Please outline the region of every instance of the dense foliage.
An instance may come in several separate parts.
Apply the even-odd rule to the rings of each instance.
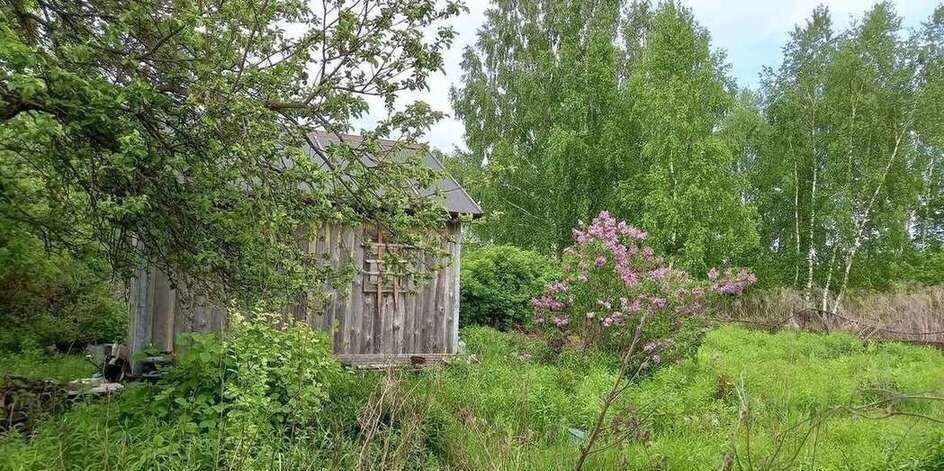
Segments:
[[[556,275],[552,262],[539,253],[506,245],[488,246],[462,255],[460,275],[460,325],[484,325],[503,330],[515,327],[529,325],[531,320],[530,300],[540,292]]]
[[[121,287],[111,280],[109,266],[104,260],[87,254],[75,254],[47,249],[42,241],[29,232],[21,231],[17,224],[7,224],[0,216],[0,326],[0,350],[14,350],[39,346],[57,345],[60,349],[81,348],[87,343],[120,341],[126,333],[127,309],[117,298]]]
[[[80,398],[63,409],[34,411],[38,427],[27,434],[19,430],[0,434],[0,469],[86,468],[96,466],[143,470],[272,469],[272,463],[282,463],[286,469],[419,469],[425,461],[436,467],[432,439],[437,426],[435,417],[407,415],[411,407],[426,411],[413,397],[406,404],[391,391],[379,391],[382,381],[377,376],[344,371],[331,353],[329,338],[303,324],[283,325],[280,330],[256,315],[255,320],[236,320],[232,330],[222,337],[195,333],[184,338],[186,348],[175,367],[164,371],[164,376],[157,384],[127,384],[121,394],[104,400]],[[37,378],[54,377],[65,379],[88,374],[89,364],[79,356],[42,357],[41,353],[27,352],[14,355],[0,354],[0,375],[19,374]],[[53,441],[60,444],[52,455],[48,454]],[[377,417],[368,416],[367,409],[376,409]],[[53,383],[49,386],[60,391],[63,386]]]
[[[677,266],[700,272],[721,264],[756,265],[764,284],[798,288],[822,310],[835,310],[843,293],[855,288],[881,288],[896,282],[914,280],[931,283],[943,281],[939,260],[942,246],[944,113],[939,105],[944,88],[944,7],[939,7],[925,24],[905,32],[891,2],[880,2],[842,31],[834,31],[825,6],[794,30],[784,48],[783,64],[766,69],[758,91],[736,89],[723,53],[712,48],[709,36],[689,10],[676,2],[618,1],[531,1],[494,3],[474,45],[465,50],[462,81],[453,92],[454,105],[465,126],[468,150],[451,159],[456,173],[491,213],[477,230],[482,238],[559,254],[569,244],[570,228],[605,208],[648,229],[650,243]]]
[[[767,251],[757,264],[783,285],[841,293],[849,286],[880,287],[907,276],[908,264],[934,253],[940,246],[940,175],[943,115],[938,101],[944,81],[944,7],[938,8],[931,19],[908,37],[901,29],[901,22],[890,3],[879,3],[844,31],[834,32],[827,9],[817,8],[810,19],[791,34],[780,69],[767,71],[763,85],[765,126],[755,145],[757,155],[744,163],[754,181],[752,195],[761,215],[759,227]],[[824,294],[821,308],[829,308]]]
[[[39,236],[46,244],[72,252],[93,250],[123,275],[146,260],[174,274],[185,273],[206,284],[214,284],[213,296],[241,301],[274,301],[339,276],[319,266],[298,247],[297,238],[319,223],[358,223],[369,219],[394,231],[442,225],[443,210],[415,189],[433,178],[412,159],[396,159],[381,151],[374,137],[388,135],[410,143],[442,114],[419,102],[394,110],[399,92],[423,89],[430,73],[442,67],[442,52],[455,33],[441,21],[461,12],[461,4],[426,0],[394,0],[375,2],[311,2],[295,0],[218,2],[191,1],[17,0],[0,4],[0,218]],[[374,128],[365,130],[366,144],[354,148],[346,144],[315,150],[309,132],[316,128],[340,133],[368,109],[367,97],[379,97],[391,112]],[[369,151],[384,163],[367,168],[361,156]]]

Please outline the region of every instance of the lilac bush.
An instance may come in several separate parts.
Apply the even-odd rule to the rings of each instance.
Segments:
[[[640,322],[644,322],[641,339],[644,367],[696,348],[703,332],[705,312],[718,308],[741,293],[756,281],[756,277],[746,269],[712,269],[707,274],[707,280],[696,279],[683,270],[675,269],[645,243],[648,233],[623,221],[618,221],[604,210],[585,229],[573,229],[574,245],[565,250],[563,262],[563,278],[547,285],[542,295],[532,299],[535,325],[543,329],[557,347],[600,348],[622,351],[632,339]]]

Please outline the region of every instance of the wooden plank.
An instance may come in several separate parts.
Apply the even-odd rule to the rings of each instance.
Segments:
[[[168,283],[169,290],[167,296],[167,321],[164,327],[164,336],[166,340],[164,346],[164,351],[173,352],[176,342],[176,320],[177,316],[176,312],[177,306],[177,288]]]
[[[414,310],[413,341],[412,352],[417,353],[423,351],[423,335],[425,331],[425,324],[423,314],[425,310],[426,300],[426,295],[429,285],[428,279],[421,282],[416,281],[416,298]],[[426,255],[422,253],[418,255],[418,263],[425,271],[426,263]]]
[[[445,282],[444,291],[444,302],[442,306],[442,347],[444,353],[451,353],[452,337],[451,332],[453,312],[452,308],[454,301],[454,297],[455,273],[453,269],[453,256],[455,248],[455,243],[449,243],[449,264],[443,269]]]
[[[455,242],[453,249],[453,258],[451,266],[452,274],[452,303],[450,307],[449,326],[448,336],[449,344],[448,353],[454,353],[458,352],[458,330],[460,310],[460,279],[461,257],[462,235],[462,228],[461,223],[456,223],[454,231]]]
[[[362,353],[366,354],[375,353],[375,344],[377,340],[376,331],[379,327],[376,317],[378,310],[376,303],[377,299],[375,295],[369,295],[365,293],[363,297],[363,309],[362,320],[363,324],[361,342],[361,348],[358,353]],[[363,226],[364,240],[370,240],[377,235],[376,229],[368,226]],[[372,269],[365,260],[364,265],[365,270]],[[369,285],[371,280],[370,278],[365,278],[365,285]],[[365,259],[371,254],[365,252]]]
[[[323,312],[323,317],[321,325],[322,330],[326,333],[333,339],[332,331],[333,332],[335,317],[335,307],[336,296],[334,295],[333,288],[329,283],[325,283],[325,292],[327,296]],[[322,255],[324,262],[329,266],[333,266],[334,246],[334,235],[335,225],[325,225],[324,229],[323,250]]]
[[[155,278],[154,309],[152,316],[152,342],[153,346],[163,351],[172,351],[173,345],[174,301],[175,296],[170,284],[169,277],[162,271],[156,269],[154,274]]]
[[[416,301],[416,294],[412,291],[414,287],[411,279],[407,287],[408,291],[404,293],[403,324],[403,331],[401,347],[399,353],[412,353],[414,337]]]
[[[431,353],[439,353],[444,351],[443,339],[446,292],[448,288],[447,277],[448,270],[441,268],[436,272],[437,285],[434,308],[431,313],[433,321],[433,330]]]
[[[434,348],[435,342],[435,321],[436,307],[438,288],[438,273],[433,273],[433,276],[426,291],[426,295],[425,306],[423,312],[423,318],[424,328],[421,353],[430,353],[435,352]],[[428,256],[428,259],[434,262],[428,266],[434,265],[435,261],[434,256]]]
[[[370,353],[376,353],[374,350],[374,340],[376,335],[375,326],[375,319],[377,311],[376,306],[376,296],[364,296],[363,299],[362,331],[361,336],[361,346],[358,352],[363,354]]]
[[[222,332],[227,312],[225,308],[214,304],[211,308],[206,329],[206,333],[217,333]]]
[[[363,323],[362,318],[364,314],[363,303],[363,261],[364,256],[363,237],[363,226],[353,228],[354,243],[353,248],[353,262],[357,270],[352,286],[350,305],[351,307],[349,327],[349,335],[345,350],[346,353],[360,352],[361,335]]]
[[[334,286],[336,309],[336,321],[332,331],[333,347],[335,352],[340,352],[344,351],[343,345],[349,311],[349,286]],[[339,270],[348,263],[349,258],[348,249],[352,242],[349,242],[348,235],[349,231],[348,227],[342,226],[337,226],[337,241],[335,249],[334,268]]]
[[[424,326],[422,312],[424,311],[425,301],[424,293],[428,283],[424,281],[421,285],[419,281],[414,279],[412,283],[414,292],[413,297],[412,326],[411,343],[409,353],[422,352],[422,334]],[[423,254],[417,254],[417,264],[425,268],[425,258]]]
[[[193,311],[192,298],[192,294],[187,285],[187,278],[181,275],[176,292],[175,301],[174,338],[174,344],[176,350],[176,340],[180,334],[192,331],[192,315]]]
[[[138,269],[133,281],[134,297],[134,309],[132,318],[129,324],[129,349],[132,355],[143,351],[151,341],[152,335],[152,321],[155,277],[151,266],[145,266]],[[132,364],[132,371],[135,375],[141,371],[141,363],[135,360]]]
[[[383,310],[379,314],[382,320],[383,330],[382,342],[380,348],[380,353],[390,354],[394,353],[395,339],[394,341],[396,315],[394,302],[395,298],[393,292],[386,292],[381,295],[381,301],[383,306]]]
[[[194,310],[193,323],[193,330],[197,332],[203,332],[207,325],[208,309],[206,297],[201,294],[198,298],[197,304]]]
[[[341,292],[339,299],[341,306],[339,310],[339,323],[335,335],[334,351],[340,353],[348,351],[349,338],[348,335],[352,308],[351,303],[350,285],[345,287],[338,287]],[[341,237],[342,244],[339,268],[348,266],[353,260],[353,243],[354,237],[353,230],[349,225],[342,228]]]
[[[450,329],[451,321],[449,318],[451,314],[451,300],[453,283],[452,274],[451,255],[454,248],[452,242],[447,242],[443,245],[448,254],[446,260],[449,264],[442,269],[442,302],[438,305],[437,328],[437,333],[439,337],[439,347],[437,350],[445,353],[449,351],[449,343],[450,337],[447,335]]]

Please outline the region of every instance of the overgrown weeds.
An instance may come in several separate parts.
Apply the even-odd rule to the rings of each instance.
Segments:
[[[353,372],[340,369],[319,385],[327,395],[309,421],[278,408],[292,395],[279,395],[292,388],[279,385],[305,376],[272,372],[235,381],[251,391],[264,384],[271,402],[257,404],[272,414],[255,409],[254,391],[237,403],[216,392],[213,400],[226,411],[238,409],[245,415],[223,416],[214,428],[202,423],[200,395],[220,387],[216,363],[207,361],[208,369],[183,369],[206,382],[206,389],[188,388],[178,375],[172,400],[160,394],[172,384],[131,387],[112,400],[79,404],[38,424],[29,435],[14,433],[0,436],[0,469],[327,469],[331,470],[430,469],[571,469],[603,395],[618,373],[613,356],[600,352],[561,356],[550,362],[542,356],[543,342],[524,335],[476,327],[461,332],[476,360],[415,371]],[[944,395],[944,355],[934,349],[892,343],[872,344],[846,334],[821,335],[787,331],[772,334],[727,326],[709,332],[696,356],[665,366],[629,387],[605,418],[608,448],[588,457],[587,469],[762,469],[765,462],[788,469],[938,470],[944,457],[944,433],[934,421],[944,418],[944,403],[903,397]],[[297,354],[286,354],[294,362],[309,363]],[[313,355],[313,364],[333,357]],[[244,340],[243,347],[264,344]],[[227,375],[243,374],[238,366]],[[251,421],[255,430],[241,425]]]

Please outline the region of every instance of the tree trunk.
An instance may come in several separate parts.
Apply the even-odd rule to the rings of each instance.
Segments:
[[[817,185],[817,172],[815,155],[814,151],[812,162],[812,176],[810,196],[810,218],[808,226],[807,273],[807,280],[805,296],[807,302],[812,301],[812,295],[814,276],[814,255],[815,251],[814,236],[815,218],[816,214],[815,201]]]
[[[800,220],[799,217],[799,185],[800,187],[798,168],[798,164],[794,155],[794,217],[795,239],[794,279],[793,284],[794,289],[799,288],[799,280],[801,257]]]
[[[826,312],[828,305],[828,299],[830,291],[830,286],[835,262],[838,250],[838,242],[833,248],[832,252],[822,295],[821,304],[821,311]]]
[[[843,279],[831,312],[835,314],[838,310],[846,287],[854,258],[861,245],[865,228],[871,216],[871,212],[884,184],[893,163],[897,157],[901,141],[907,129],[906,125],[896,138],[895,144],[891,154],[880,178],[865,208],[862,218],[856,226],[854,243],[847,256],[844,270]]]

